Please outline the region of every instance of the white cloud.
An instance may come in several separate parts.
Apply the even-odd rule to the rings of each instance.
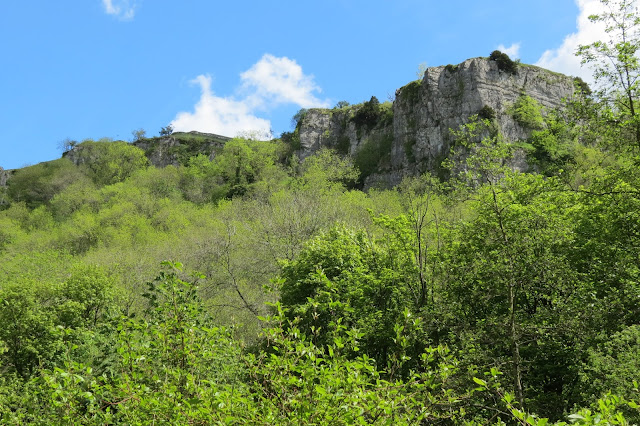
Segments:
[[[592,74],[588,67],[581,66],[580,59],[574,55],[580,45],[587,45],[599,40],[603,40],[608,37],[602,24],[589,21],[588,17],[591,15],[601,13],[604,7],[599,0],[575,0],[580,12],[577,21],[577,31],[566,36],[562,43],[558,48],[545,51],[536,64],[536,65],[569,75],[579,76],[591,84],[593,83]]]
[[[210,133],[233,136],[246,131],[257,132],[261,134],[267,134],[270,129],[270,121],[254,116],[248,103],[244,101],[237,101],[232,99],[215,96],[211,88],[211,77],[207,75],[201,75],[191,81],[194,84],[199,84],[201,88],[201,98],[195,106],[193,112],[179,112],[171,124],[176,131],[190,131],[195,130]]]
[[[510,58],[515,59],[519,58],[519,51],[521,46],[521,42],[517,42],[508,47],[505,47],[505,45],[501,44],[496,49],[508,55]]]
[[[275,103],[294,103],[304,108],[315,107],[328,107],[328,102],[315,97],[314,92],[321,92],[320,88],[314,83],[313,76],[304,74],[301,66],[297,62],[286,57],[276,57],[266,53],[261,59],[248,70],[241,74],[244,90],[253,92],[249,99],[259,106],[263,106],[264,102]]]
[[[304,108],[315,107],[325,107],[329,105],[328,101],[318,99],[313,93],[321,91],[310,76],[304,74],[301,67],[295,61],[288,58],[265,54],[256,64],[240,75],[241,81],[240,93],[244,94],[244,98],[222,97],[216,96],[211,88],[212,78],[207,75],[201,75],[190,82],[200,85],[201,95],[192,112],[179,112],[171,123],[176,131],[190,131],[194,130],[228,136],[235,136],[239,134],[251,134],[270,135],[271,121],[255,116],[255,110],[268,110],[280,104],[294,104]]]
[[[123,21],[131,20],[134,18],[137,5],[137,0],[102,0],[103,6],[106,13],[114,16]]]

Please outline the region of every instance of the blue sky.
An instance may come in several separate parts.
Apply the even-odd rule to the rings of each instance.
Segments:
[[[143,127],[149,136],[157,135],[160,128],[170,123],[178,130],[198,130],[234,136],[242,130],[273,130],[276,135],[289,130],[291,118],[300,107],[332,106],[341,99],[356,104],[376,95],[382,102],[415,77],[421,62],[429,66],[456,64],[470,57],[485,56],[498,47],[527,63],[535,63],[572,75],[588,75],[571,55],[576,46],[596,33],[585,24],[595,0],[452,0],[358,0],[292,1],[130,0],[23,0],[4,3],[0,17],[0,36],[3,60],[0,64],[0,166],[11,169],[60,157],[59,142],[67,138],[78,140],[107,137],[130,141],[132,131]]]

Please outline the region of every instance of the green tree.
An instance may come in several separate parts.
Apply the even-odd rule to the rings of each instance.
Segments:
[[[124,181],[136,171],[147,167],[148,161],[142,150],[125,142],[120,141],[112,142],[102,142],[86,141],[76,147],[75,154],[77,164],[86,169],[88,174],[97,185],[109,185],[115,183]]]
[[[139,141],[145,138],[146,136],[146,132],[144,129],[140,128],[132,131],[133,142]]]
[[[602,112],[604,120],[616,122],[621,130],[631,134],[627,137],[633,146],[640,151],[640,120],[638,110],[638,97],[640,93],[640,65],[638,54],[640,47],[640,18],[634,0],[599,0],[606,9],[603,13],[590,16],[591,22],[602,23],[610,36],[609,40],[600,40],[588,45],[581,45],[576,54],[582,58],[582,63],[590,65],[594,71],[594,77],[599,86],[595,96],[608,108]]]
[[[57,160],[42,163],[25,168],[19,169],[9,181],[7,191],[10,198],[16,202],[25,202],[29,208],[35,208],[41,205],[49,203],[55,195],[59,193],[68,186],[86,179],[81,170],[76,167],[73,163],[66,158],[62,158]]]
[[[173,135],[174,130],[173,126],[170,124],[168,126],[162,127],[159,133],[160,136],[170,136],[172,133]]]

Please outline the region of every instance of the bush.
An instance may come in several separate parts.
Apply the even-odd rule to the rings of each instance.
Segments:
[[[172,125],[170,124],[165,127],[162,127],[159,133],[160,136],[170,136],[174,131],[174,129]]]
[[[303,119],[305,118],[308,112],[308,109],[304,108],[302,108],[292,117],[291,121],[291,125],[294,129],[298,127]]]
[[[477,114],[479,119],[487,120],[491,121],[495,119],[496,117],[496,113],[494,109],[487,105],[484,105]]]
[[[497,62],[498,67],[500,71],[506,72],[515,75],[517,72],[517,62],[511,60],[508,55],[498,50],[495,50],[490,54],[489,59]]]
[[[354,116],[351,121],[355,123],[357,127],[366,127],[368,130],[375,126],[378,120],[380,113],[380,104],[378,100],[375,96],[372,96],[370,100],[364,103],[356,112]]]
[[[542,108],[536,100],[525,94],[521,94],[511,109],[511,113],[516,121],[525,128],[532,130],[540,130],[544,128],[544,120],[541,112]]]
[[[583,95],[587,95],[587,96],[592,94],[592,92],[588,84],[582,78],[578,77],[573,77],[574,85]]]
[[[399,91],[399,95],[398,97],[407,102],[414,105],[419,101],[420,97],[420,91],[421,83],[420,79],[415,81],[411,82],[403,87]]]
[[[458,65],[455,65],[449,64],[445,66],[445,71],[450,72],[448,73],[453,73],[457,71],[458,69]]]
[[[393,140],[393,135],[383,135],[383,136],[371,138],[364,143],[355,154],[354,163],[360,172],[360,183],[363,183],[365,178],[376,172],[379,168],[380,163],[384,158],[388,158],[391,152]]]

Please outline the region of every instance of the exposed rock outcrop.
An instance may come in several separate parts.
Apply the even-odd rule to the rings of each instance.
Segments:
[[[526,139],[532,130],[514,118],[512,107],[519,97],[527,95],[543,107],[549,109],[560,107],[563,99],[570,97],[574,91],[573,78],[530,65],[519,65],[515,74],[499,70],[497,63],[487,58],[473,58],[459,64],[428,68],[422,80],[412,82],[396,91],[396,96],[392,106],[382,104],[376,121],[363,124],[357,120],[358,108],[350,107],[330,110],[322,109],[310,109],[299,124],[300,151],[299,155],[303,158],[323,147],[331,147],[342,153],[357,156],[362,149],[373,151],[384,149],[389,152],[379,152],[379,162],[367,177],[366,186],[390,186],[399,183],[403,176],[437,170],[441,162],[449,153],[452,140],[450,131],[469,121],[470,116],[483,112],[492,114],[500,132],[508,140]]]
[[[145,139],[134,142],[134,145],[144,150],[150,163],[157,167],[165,167],[169,165],[176,166],[185,162],[192,156],[200,154],[206,155],[213,159],[216,153],[223,148],[225,142],[232,138],[219,135],[192,131],[187,133],[178,132],[171,135],[149,139]]]
[[[13,173],[13,171],[11,170],[6,170],[1,167],[0,168],[0,188],[2,187],[6,187],[9,179]]]

